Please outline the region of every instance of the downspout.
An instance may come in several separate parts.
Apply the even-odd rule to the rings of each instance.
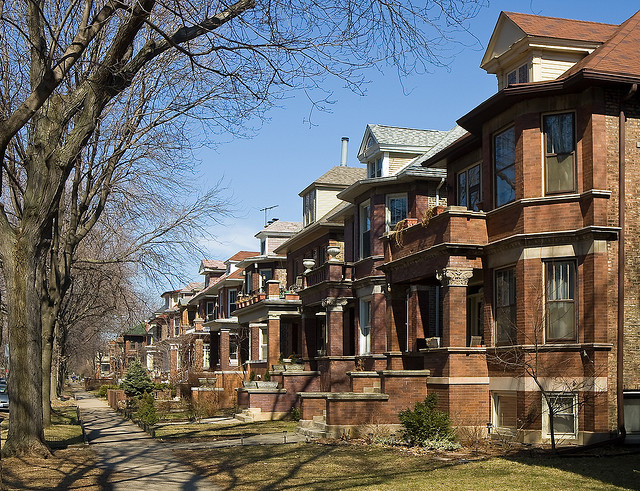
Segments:
[[[632,84],[631,89],[621,101],[619,117],[619,197],[618,202],[619,224],[620,230],[618,244],[618,301],[617,324],[616,382],[617,392],[617,412],[618,430],[622,441],[624,441],[626,434],[624,418],[624,395],[623,391],[624,383],[623,373],[624,363],[623,349],[624,345],[624,328],[625,288],[625,208],[625,169],[626,133],[625,128],[626,118],[622,104],[632,98],[637,90],[637,84]]]

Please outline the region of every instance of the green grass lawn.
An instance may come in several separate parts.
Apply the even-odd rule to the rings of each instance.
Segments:
[[[156,428],[156,438],[161,438],[165,440],[199,440],[204,439],[211,440],[230,439],[250,436],[268,433],[279,433],[286,431],[291,433],[295,432],[297,426],[297,422],[285,421],[260,421],[262,422],[244,423],[233,422],[227,423],[191,423],[164,425],[160,423]]]
[[[587,457],[573,458],[516,456],[512,457],[495,457],[468,461],[457,456],[449,454],[415,456],[411,454],[378,446],[304,444],[250,446],[210,450],[176,451],[183,460],[223,489],[244,490],[310,489],[441,490],[490,490],[499,489],[536,490],[540,489],[587,490],[640,489],[640,457],[636,455],[609,457]]]
[[[51,414],[52,424],[44,429],[45,439],[48,445],[52,448],[65,448],[70,445],[76,445],[84,443],[81,427],[77,419],[76,407],[70,405],[66,406],[57,406],[53,408]],[[2,443],[6,440],[9,423],[8,413],[3,413],[2,417],[5,418],[0,426]]]

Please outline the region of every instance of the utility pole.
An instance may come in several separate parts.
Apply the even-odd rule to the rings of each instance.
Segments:
[[[264,225],[266,228],[267,224],[267,211],[275,208],[279,206],[280,205],[274,205],[272,206],[263,208],[258,211],[264,211],[265,216],[265,220]]]

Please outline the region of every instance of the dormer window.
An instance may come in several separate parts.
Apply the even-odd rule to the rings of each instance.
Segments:
[[[262,238],[260,242],[260,254],[262,255],[266,255],[266,238]]]
[[[369,178],[382,177],[382,157],[381,157],[373,161],[368,162],[367,167],[367,177]]]
[[[314,222],[316,213],[316,193],[315,189],[303,196],[303,225],[306,226]]]
[[[523,64],[517,69],[512,71],[507,74],[507,86],[518,83],[529,83],[529,69],[528,64]]]

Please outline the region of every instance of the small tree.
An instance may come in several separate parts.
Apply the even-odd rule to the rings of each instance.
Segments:
[[[145,368],[143,368],[139,360],[134,360],[129,366],[122,384],[122,388],[124,389],[126,395],[132,397],[137,397],[150,392],[154,389],[154,385]]]

